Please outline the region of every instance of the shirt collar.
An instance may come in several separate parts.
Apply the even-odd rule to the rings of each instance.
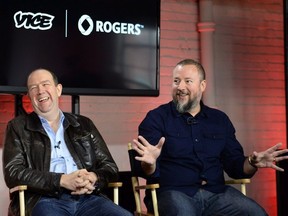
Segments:
[[[59,122],[60,120],[61,124],[63,124],[63,122],[65,118],[65,117],[62,111],[60,110],[59,109],[60,118]],[[42,124],[48,123],[48,121],[43,117],[39,115],[38,116]]]

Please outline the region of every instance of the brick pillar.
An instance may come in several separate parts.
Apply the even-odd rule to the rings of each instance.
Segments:
[[[201,62],[206,72],[206,76],[207,84],[206,91],[204,94],[203,99],[206,104],[213,107],[216,107],[215,91],[214,66],[214,51],[213,32],[215,31],[213,19],[213,4],[212,0],[199,0],[199,21],[197,25],[200,33],[200,56]]]

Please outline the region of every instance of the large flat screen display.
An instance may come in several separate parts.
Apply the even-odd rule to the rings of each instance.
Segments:
[[[51,70],[57,75],[64,88],[62,93],[72,95],[155,96],[159,96],[159,45],[160,13],[160,0],[57,0],[0,0],[0,93],[22,94],[26,92],[26,79],[28,74],[35,69],[44,68]]]

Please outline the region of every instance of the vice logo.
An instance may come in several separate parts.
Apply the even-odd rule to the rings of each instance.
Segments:
[[[51,28],[52,26],[52,22],[54,18],[54,16],[48,14],[37,12],[39,13],[25,12],[19,11],[14,14],[14,18],[15,26],[16,28],[20,28],[24,27],[26,29],[30,29],[37,30],[35,29],[43,30],[47,30]]]

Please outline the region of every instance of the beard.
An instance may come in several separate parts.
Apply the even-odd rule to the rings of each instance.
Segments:
[[[184,114],[182,113],[186,113],[189,112],[193,107],[194,103],[190,98],[189,101],[186,103],[180,103],[177,99],[173,99],[174,104],[176,105],[176,109],[178,112]]]
[[[173,101],[176,107],[176,110],[180,113],[186,113],[190,111],[195,107],[196,107],[198,103],[196,98],[194,99],[189,98],[188,102],[184,103],[179,102],[179,100],[177,98],[177,93],[174,97],[173,95]]]
[[[188,92],[179,90],[172,95],[173,101],[176,107],[176,109],[179,113],[183,114],[184,113],[188,113],[194,109],[194,108],[198,106],[201,99],[201,94],[195,94],[192,98],[191,96],[191,92]],[[180,100],[179,101],[178,96],[184,95],[182,94],[186,95],[185,94],[189,97],[187,102],[182,102],[182,100]]]

